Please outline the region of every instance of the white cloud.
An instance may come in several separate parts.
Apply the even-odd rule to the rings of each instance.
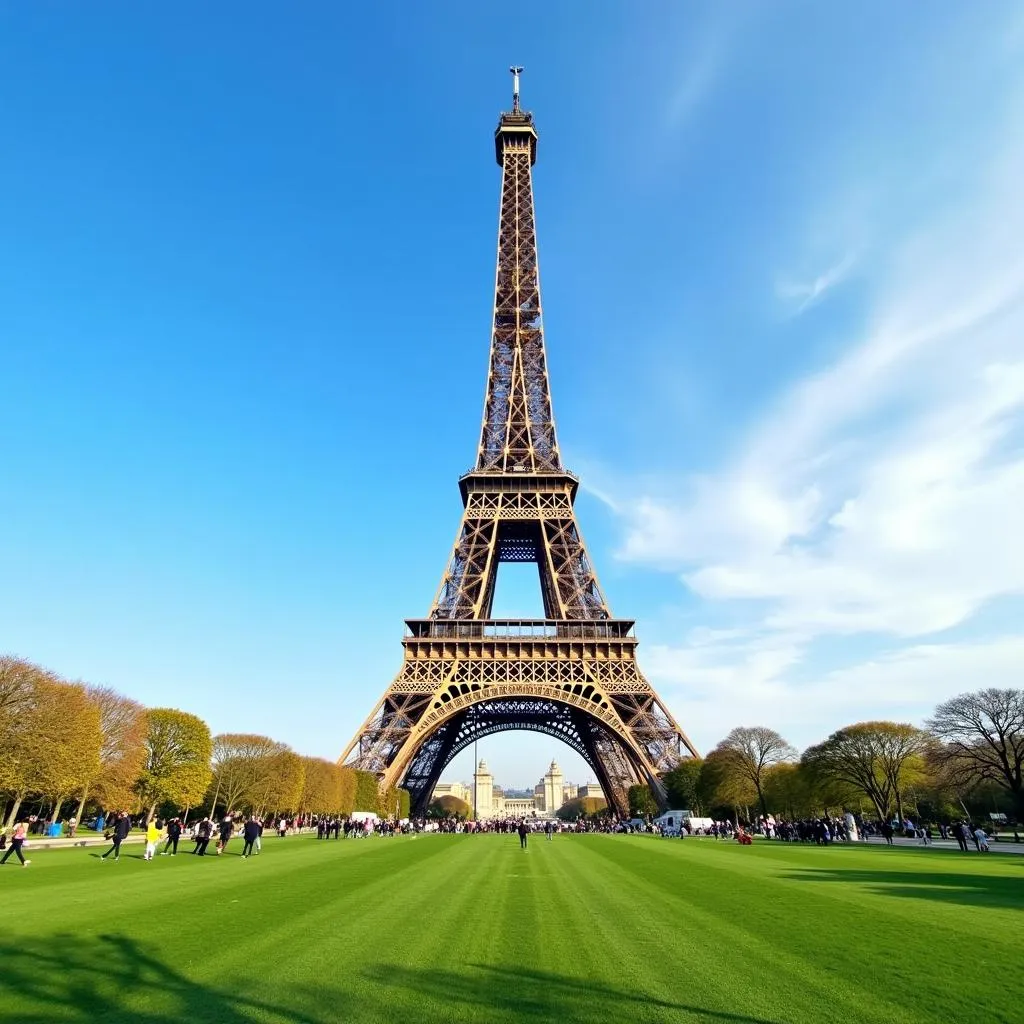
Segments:
[[[777,293],[781,299],[798,302],[795,311],[798,315],[820,300],[824,294],[845,280],[856,263],[855,252],[849,251],[839,261],[814,277],[809,282],[780,281],[776,288]]]
[[[972,643],[924,644],[893,650],[866,662],[825,672],[808,682],[793,681],[790,671],[801,664],[804,650],[801,638],[781,635],[752,637],[743,642],[715,645],[657,646],[645,651],[644,671],[671,707],[684,702],[683,726],[704,754],[737,724],[764,724],[781,730],[788,740],[801,748],[824,738],[831,731],[859,720],[886,718],[921,724],[938,702],[960,692],[985,686],[1020,686],[1020,667],[1024,660],[1024,636],[1002,636]]]
[[[1024,592],[1024,216],[1018,185],[1024,178],[1024,146],[1016,129],[1024,106],[1024,73],[1000,116],[993,113],[984,146],[942,152],[945,188],[907,205],[916,182],[880,172],[875,224],[833,251],[857,252],[863,326],[834,360],[787,387],[749,432],[736,454],[712,473],[679,478],[667,466],[659,485],[604,485],[625,528],[620,558],[678,574],[714,623],[724,608],[737,630],[729,635],[697,634],[686,647],[645,647],[645,664],[654,680],[686,686],[689,711],[715,738],[740,719],[801,728],[887,712],[920,718],[942,696],[982,684],[1018,685],[1024,636],[961,645],[915,642],[969,622],[988,602]],[[860,664],[822,664],[815,685],[797,685],[816,637],[862,634],[886,638],[895,646],[884,659]],[[790,286],[788,296],[806,308],[838,284],[855,264],[851,254],[807,284]],[[864,188],[839,182],[834,194],[862,195]],[[859,246],[870,235],[870,262]]]

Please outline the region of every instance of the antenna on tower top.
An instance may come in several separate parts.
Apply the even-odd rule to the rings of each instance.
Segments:
[[[516,66],[514,65],[509,68],[510,72],[513,76],[513,113],[520,113],[519,98],[519,77],[524,69],[522,66]]]

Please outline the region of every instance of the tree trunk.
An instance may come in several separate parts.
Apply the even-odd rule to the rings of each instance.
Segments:
[[[155,809],[157,805],[155,800],[151,805],[147,813],[146,820],[147,826],[152,819],[155,813]]]
[[[77,822],[81,827],[83,820],[84,809],[88,794],[88,786],[83,788],[83,789],[77,812],[75,816]]]
[[[11,808],[4,826],[6,828],[11,826],[17,822],[17,814],[21,806],[23,798],[23,794],[17,794]]]
[[[756,788],[758,797],[761,808],[762,815],[764,820],[767,820],[768,814],[766,802],[760,783],[757,783]]]
[[[59,820],[59,812],[64,801],[64,796],[59,796],[56,801],[50,821],[56,824]]]
[[[905,819],[904,817],[901,791],[897,788],[895,791],[897,813],[901,826]]]

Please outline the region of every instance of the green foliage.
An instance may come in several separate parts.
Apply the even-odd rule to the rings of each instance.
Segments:
[[[354,771],[356,783],[355,787],[354,810],[359,811],[379,813],[379,782],[376,774],[359,770]]]
[[[180,807],[197,805],[206,793],[211,776],[212,742],[209,729],[205,722],[196,716],[176,709],[154,709],[149,712],[145,744],[146,752],[138,787],[139,794],[144,804],[152,810],[157,804],[170,803]]]
[[[432,817],[453,817],[463,819],[468,818],[471,812],[470,806],[464,801],[451,795],[445,795],[432,801],[428,808],[428,815]]]
[[[592,818],[599,817],[607,811],[607,803],[603,798],[593,797],[586,797],[582,798],[576,798],[565,803],[555,812],[557,817],[564,821],[576,821],[580,818]]]
[[[646,817],[657,814],[658,808],[657,803],[648,785],[636,785],[629,787],[628,794],[629,809],[632,816],[639,817]]]
[[[399,801],[399,819],[405,819],[410,816],[411,802],[411,796],[408,790],[404,789],[398,789]]]
[[[687,758],[680,761],[676,767],[664,775],[662,780],[666,789],[668,805],[671,809],[690,810],[701,817],[709,801],[709,786],[704,774],[704,760],[699,758]]]

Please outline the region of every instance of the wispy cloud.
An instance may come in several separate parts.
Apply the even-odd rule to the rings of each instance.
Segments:
[[[870,263],[857,246],[808,282],[780,285],[779,294],[806,310],[856,271],[863,284],[862,330],[831,362],[787,386],[750,432],[738,453],[712,473],[638,491],[637,481],[622,481],[611,504],[624,524],[621,559],[677,573],[713,623],[722,608],[739,629],[713,641],[664,646],[647,652],[651,677],[685,685],[692,699],[710,691],[718,705],[706,715],[724,729],[742,707],[765,715],[785,701],[785,718],[814,718],[867,709],[871,699],[924,713],[925,705],[976,681],[1010,683],[1010,655],[1019,657],[1024,638],[1001,638],[991,650],[983,643],[920,642],[968,622],[997,597],[1024,594],[1024,553],[1019,522],[1024,500],[1024,212],[1018,186],[1024,178],[1024,148],[1015,129],[1024,101],[1024,74],[1001,119],[993,115],[985,150],[944,156],[952,188],[911,212],[894,210],[906,193],[894,189],[872,236]],[[817,637],[866,635],[888,639],[892,650],[883,660],[820,667],[825,685],[801,687],[794,680]],[[971,667],[990,674],[955,675]],[[838,705],[830,686],[845,694]]]
[[[787,280],[778,282],[776,292],[781,299],[797,303],[794,313],[798,315],[817,302],[829,291],[846,279],[856,262],[856,255],[851,250],[836,263],[807,282],[801,283]]]

